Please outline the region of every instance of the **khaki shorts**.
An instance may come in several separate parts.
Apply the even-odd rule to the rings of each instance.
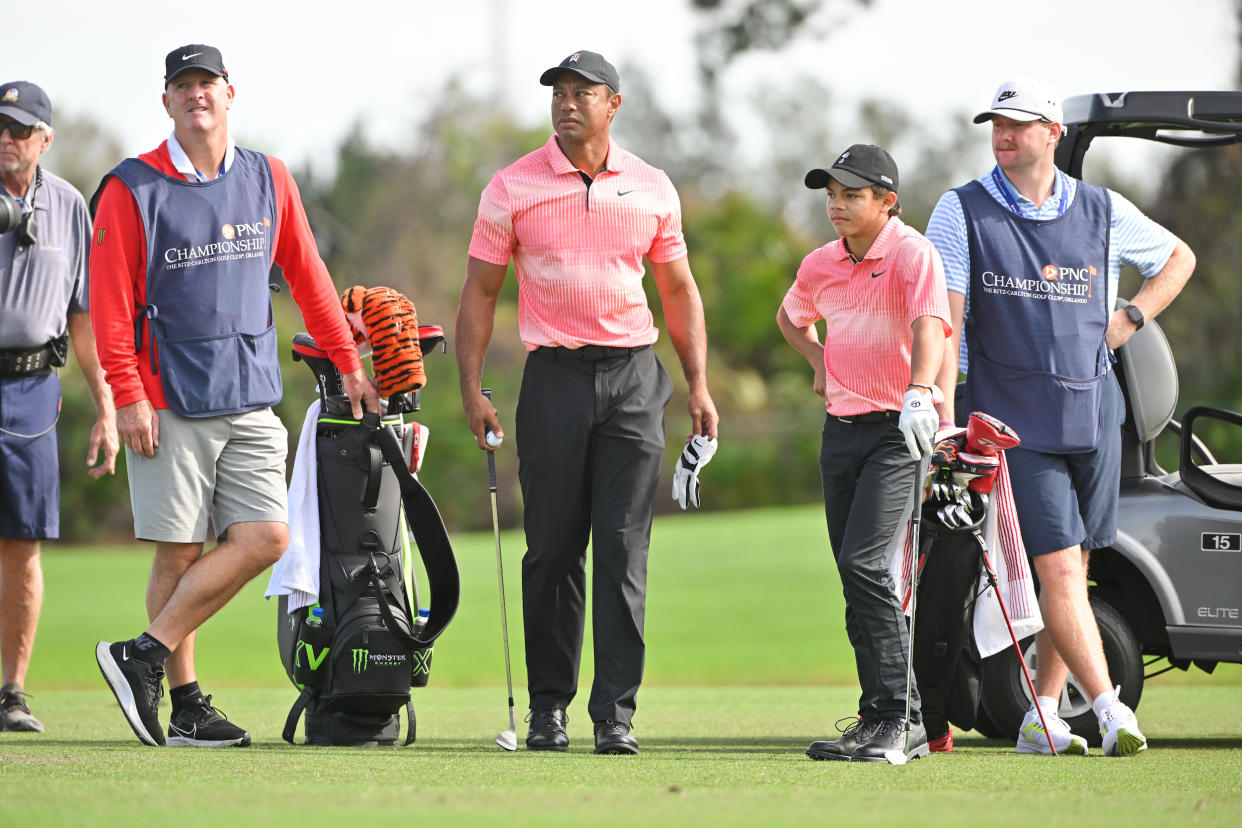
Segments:
[[[159,444],[153,457],[147,458],[127,447],[126,458],[136,536],[139,540],[196,544],[207,540],[209,518],[216,536],[223,535],[233,523],[256,521],[288,523],[285,472],[288,433],[279,419],[269,408],[242,414],[203,418],[184,418],[167,409],[159,409]]]

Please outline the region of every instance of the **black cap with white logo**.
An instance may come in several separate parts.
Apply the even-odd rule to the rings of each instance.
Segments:
[[[228,73],[224,66],[222,56],[219,50],[214,47],[201,44],[192,44],[174,50],[167,55],[165,60],[166,70],[164,78],[165,85],[171,81],[175,76],[188,69],[200,69],[211,73],[228,80]]]
[[[898,172],[896,164],[888,152],[875,145],[855,144],[841,154],[835,163],[828,169],[817,168],[808,172],[805,177],[805,185],[811,189],[827,188],[830,178],[836,180],[847,189],[861,189],[875,184],[896,192],[898,188]]]
[[[620,91],[618,74],[614,66],[598,53],[584,50],[580,50],[568,56],[557,66],[548,69],[541,74],[540,83],[545,86],[552,86],[557,76],[564,71],[571,71],[592,82],[606,84],[615,93]]]

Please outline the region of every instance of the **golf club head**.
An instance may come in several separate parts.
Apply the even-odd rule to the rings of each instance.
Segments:
[[[907,763],[908,759],[905,751],[897,749],[885,751],[884,758],[889,764],[896,765],[903,765]]]
[[[509,729],[497,735],[495,742],[506,751],[513,752],[517,750],[517,738],[515,730]]]

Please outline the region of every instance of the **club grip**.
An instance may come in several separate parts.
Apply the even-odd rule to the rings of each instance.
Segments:
[[[491,450],[486,451],[488,468],[489,482],[489,491],[493,493],[497,492],[497,482],[495,460],[495,452]],[[490,403],[492,399],[492,393],[490,388],[482,388],[481,393]]]

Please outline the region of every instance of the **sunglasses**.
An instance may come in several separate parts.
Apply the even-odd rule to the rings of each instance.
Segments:
[[[34,126],[22,124],[16,121],[0,121],[0,134],[2,134],[6,129],[14,140],[24,140],[30,138],[34,131]]]

